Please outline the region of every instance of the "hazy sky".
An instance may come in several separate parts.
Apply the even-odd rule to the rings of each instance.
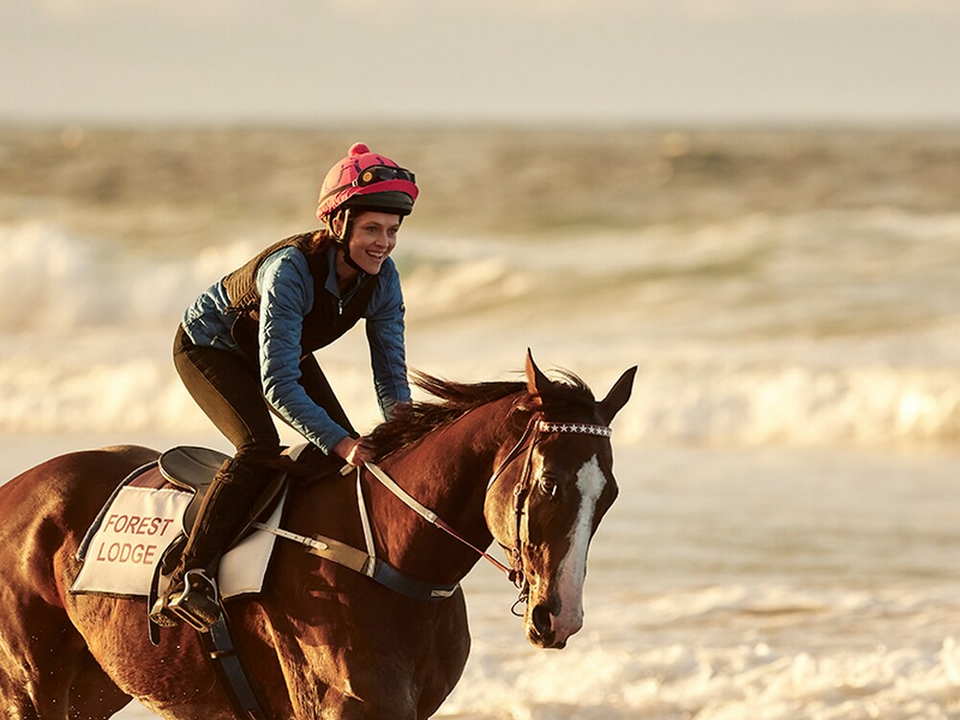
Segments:
[[[753,0],[471,0],[0,0],[0,118],[316,121],[330,118],[491,120],[788,121],[960,121],[960,0],[812,0],[792,2]]]

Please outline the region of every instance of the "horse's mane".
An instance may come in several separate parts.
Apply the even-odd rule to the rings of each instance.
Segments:
[[[394,452],[412,445],[430,432],[461,417],[471,410],[514,394],[518,396],[514,404],[514,409],[523,409],[530,398],[524,382],[499,381],[468,384],[442,379],[425,373],[413,372],[414,384],[438,398],[439,402],[415,402],[399,407],[392,418],[376,427],[367,437],[377,461]],[[571,372],[561,370],[556,372],[560,379],[551,383],[550,392],[543,400],[552,407],[559,405],[593,408],[595,401],[592,392],[582,379]]]

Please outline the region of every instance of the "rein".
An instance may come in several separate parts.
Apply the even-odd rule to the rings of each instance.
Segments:
[[[415,512],[431,524],[447,533],[479,554],[509,576],[512,571],[499,561],[464,538],[431,510],[422,505],[405,491],[378,466],[372,463],[364,462],[366,469],[389,490]],[[360,468],[357,468],[359,478]]]

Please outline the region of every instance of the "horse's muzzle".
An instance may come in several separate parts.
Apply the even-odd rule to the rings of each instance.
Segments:
[[[527,632],[530,642],[536,646],[547,649],[563,649],[566,644],[566,637],[558,639],[554,627],[555,616],[547,604],[536,604],[530,612],[530,616],[527,625]]]

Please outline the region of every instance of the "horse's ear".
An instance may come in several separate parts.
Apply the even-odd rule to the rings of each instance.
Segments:
[[[528,392],[532,395],[541,395],[548,390],[552,383],[538,367],[534,361],[531,350],[528,348],[527,353],[525,371],[526,375]]]
[[[637,371],[637,366],[633,366],[624,372],[614,385],[605,398],[598,403],[597,410],[603,421],[609,424],[614,417],[630,398],[634,378]]]

